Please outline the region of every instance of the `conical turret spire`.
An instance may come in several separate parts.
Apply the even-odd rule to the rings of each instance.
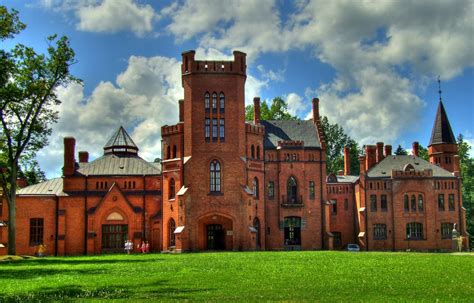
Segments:
[[[104,154],[133,154],[138,155],[138,148],[126,131],[121,125],[120,128],[113,134],[104,147]]]
[[[440,98],[434,125],[432,131],[431,139],[429,145],[444,143],[445,144],[457,144],[451,127],[442,101]]]

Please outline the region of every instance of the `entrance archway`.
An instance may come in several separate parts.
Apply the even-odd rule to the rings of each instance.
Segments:
[[[196,248],[199,250],[233,250],[235,245],[234,240],[234,235],[233,224],[234,220],[230,216],[218,213],[211,213],[203,216],[198,219],[198,244]]]
[[[285,217],[284,222],[284,243],[285,249],[293,250],[297,250],[301,248],[301,218],[299,217]]]
[[[260,250],[261,244],[260,224],[260,222],[258,218],[256,217],[255,219],[254,217],[253,224],[256,231],[256,236],[255,234],[256,240],[256,250]]]
[[[207,238],[207,250],[225,250],[225,232],[223,226],[220,224],[208,224],[207,226],[206,224]]]
[[[128,238],[128,224],[102,224],[102,252],[119,252],[123,251],[125,242]]]

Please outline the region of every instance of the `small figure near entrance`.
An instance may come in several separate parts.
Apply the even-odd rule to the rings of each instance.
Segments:
[[[126,240],[125,243],[124,247],[126,252],[128,253],[126,254],[130,254],[130,252],[131,252],[133,248],[133,244],[132,241],[128,240]]]
[[[145,253],[149,253],[150,251],[150,245],[148,241],[146,241],[145,244]]]
[[[39,244],[37,250],[37,256],[40,257],[44,257],[45,255],[46,249],[45,245],[41,244]]]
[[[146,253],[146,243],[143,241],[142,240],[141,247],[141,251],[143,254]]]

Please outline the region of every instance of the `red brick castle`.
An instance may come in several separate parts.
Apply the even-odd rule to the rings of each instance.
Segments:
[[[325,141],[319,115],[319,99],[313,99],[313,119],[305,121],[265,121],[260,119],[260,99],[254,98],[254,121],[245,121],[246,54],[234,51],[234,61],[197,61],[193,50],[182,54],[182,80],[184,99],[179,101],[179,120],[177,124],[162,126],[162,161],[148,162],[138,156],[139,149],[121,126],[104,147],[104,156],[89,162],[88,152],[79,152],[76,162],[74,138],[64,138],[64,165],[62,177],[20,189],[17,199],[17,254],[33,254],[37,245],[45,244],[49,255],[95,254],[123,250],[124,240],[131,239],[136,245],[147,240],[153,251],[256,250],[301,250],[339,249],[349,243],[357,243],[365,250],[449,250],[452,246],[451,234],[455,223],[462,235],[466,235],[465,211],[462,207],[457,146],[443,104],[440,100],[429,148],[430,162],[418,157],[418,143],[413,143],[413,156],[396,156],[391,154],[391,146],[379,143],[375,146],[367,146],[365,155],[360,158],[360,175],[351,175],[349,169],[349,150],[345,149],[345,171],[338,174],[326,176]],[[2,223],[8,220],[6,206],[4,202],[0,207],[0,242],[6,246],[7,228]],[[6,254],[6,248],[0,248],[0,254]]]

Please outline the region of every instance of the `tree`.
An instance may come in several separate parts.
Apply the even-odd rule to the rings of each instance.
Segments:
[[[397,155],[408,155],[408,152],[404,149],[400,146],[402,145],[398,145],[398,146],[394,154]]]
[[[459,134],[457,139],[458,147],[458,152],[460,163],[461,168],[462,186],[462,193],[463,205],[466,210],[466,216],[467,230],[471,237],[471,248],[472,246],[472,235],[474,235],[474,158],[470,157],[469,154],[471,147],[464,139],[462,134]]]
[[[350,169],[352,175],[357,175],[360,173],[359,156],[361,151],[356,141],[351,138],[350,136],[345,133],[343,127],[337,124],[331,124],[325,115],[321,120],[321,121],[326,141],[326,156],[327,154],[326,168],[328,174],[332,173],[336,174],[340,170],[344,170],[344,159],[343,154],[345,145],[350,147]]]
[[[297,116],[292,116],[288,111],[286,102],[280,97],[275,97],[272,102],[269,108],[268,104],[264,101],[262,102],[260,108],[260,112],[261,120],[298,120]],[[249,105],[245,107],[246,113],[246,120],[249,121],[254,119],[254,105]]]
[[[15,234],[16,230],[16,181],[20,171],[19,165],[23,158],[34,159],[36,152],[48,144],[48,138],[52,130],[51,125],[58,121],[58,112],[56,106],[61,103],[55,92],[57,87],[80,81],[70,74],[70,66],[75,62],[74,57],[75,55],[67,37],[58,38],[55,35],[48,37],[47,55],[37,54],[33,48],[18,44],[10,50],[0,50],[0,118],[1,122],[0,137],[0,152],[3,160],[0,181],[9,210],[8,231],[8,254],[16,254]],[[13,10],[9,12],[6,7],[0,5],[0,23],[1,27],[0,40],[11,39],[26,26],[19,20],[17,11]]]
[[[419,157],[427,161],[429,161],[429,154],[428,149],[424,147],[420,144],[418,150]]]

